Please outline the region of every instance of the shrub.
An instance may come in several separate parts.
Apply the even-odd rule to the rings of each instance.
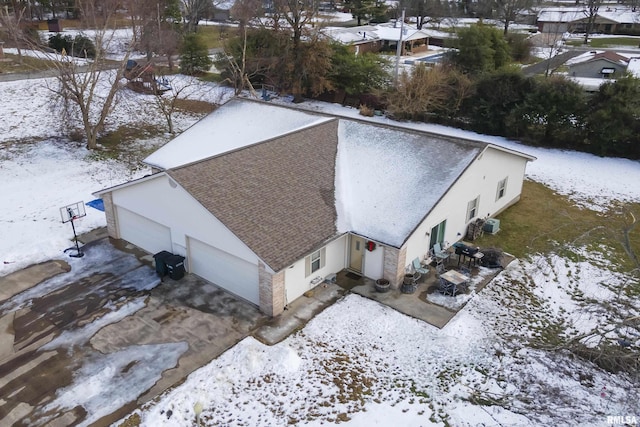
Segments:
[[[212,64],[212,60],[208,57],[208,50],[206,45],[197,33],[192,33],[185,36],[181,47],[180,66],[182,73],[189,75],[197,75],[208,71]]]
[[[72,52],[72,56],[88,58],[92,59],[96,57],[96,49],[94,43],[90,39],[85,36],[81,35],[77,35],[73,41]]]
[[[373,117],[374,115],[374,109],[363,104],[362,103],[359,107],[359,114],[368,117]]]
[[[88,38],[82,35],[78,35],[73,38],[69,35],[62,36],[61,34],[57,34],[50,37],[48,42],[48,46],[60,53],[65,53],[68,55],[78,57],[89,58],[93,59],[96,55],[96,51],[94,43]]]

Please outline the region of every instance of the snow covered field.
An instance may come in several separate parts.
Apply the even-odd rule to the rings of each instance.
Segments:
[[[600,323],[613,321],[610,311],[598,311],[590,301],[603,302],[619,308],[618,317],[638,315],[638,304],[616,291],[631,278],[615,272],[597,255],[576,247],[585,254],[580,262],[554,255],[538,254],[511,264],[495,281],[470,299],[465,307],[442,331],[357,295],[350,295],[318,315],[305,328],[276,346],[268,347],[249,337],[192,375],[183,384],[136,412],[143,426],[191,426],[198,412],[205,425],[324,425],[338,423],[355,426],[390,425],[414,426],[439,425],[469,426],[606,425],[608,416],[633,416],[640,420],[638,387],[623,375],[614,375],[560,352],[551,352],[529,346],[527,340],[559,325],[571,332],[583,332]],[[70,227],[60,223],[59,207],[75,202],[92,200],[91,192],[147,174],[147,169],[132,167],[137,151],[158,147],[171,137],[166,135],[134,143],[125,158],[106,159],[60,136],[59,120],[51,109],[45,81],[0,82],[0,200],[0,220],[3,238],[0,242],[0,276],[40,261],[62,256],[62,250],[69,246]],[[528,147],[499,138],[482,136],[433,125],[411,124],[415,128],[461,136],[481,138],[534,155],[539,159],[529,165],[527,175],[590,209],[605,210],[613,201],[640,201],[640,163],[621,159],[605,159],[578,153]],[[108,127],[164,124],[148,98],[132,93],[120,98]],[[118,392],[95,369],[78,370],[75,382],[91,384],[91,393],[65,393],[62,400],[92,409],[83,396],[98,393],[113,395],[112,402],[118,402]],[[104,214],[87,206],[87,216],[76,223],[80,233],[105,225]],[[357,110],[307,101],[300,107],[357,116]],[[199,118],[190,114],[177,114],[177,127],[183,130]],[[216,90],[204,86],[192,96],[220,97]]]

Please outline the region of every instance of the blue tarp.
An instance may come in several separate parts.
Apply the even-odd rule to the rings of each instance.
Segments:
[[[94,208],[100,211],[104,212],[104,204],[102,199],[94,199],[94,200],[87,202],[86,205]]]

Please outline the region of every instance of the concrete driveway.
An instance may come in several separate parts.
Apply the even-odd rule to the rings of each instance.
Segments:
[[[28,268],[0,279],[0,420],[2,425],[31,426],[108,425],[182,380],[191,372],[210,361],[267,322],[267,318],[252,305],[238,299],[196,276],[188,275],[179,281],[167,279],[160,281],[150,263],[150,257],[114,247],[107,238],[85,245],[83,258],[53,261]]]

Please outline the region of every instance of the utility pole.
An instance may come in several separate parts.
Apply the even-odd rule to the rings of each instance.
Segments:
[[[402,51],[402,41],[404,29],[405,13],[405,8],[402,11],[401,19],[400,34],[397,46],[396,53],[396,58],[394,78],[394,86],[397,86],[398,80],[399,68],[399,64],[400,58]]]

